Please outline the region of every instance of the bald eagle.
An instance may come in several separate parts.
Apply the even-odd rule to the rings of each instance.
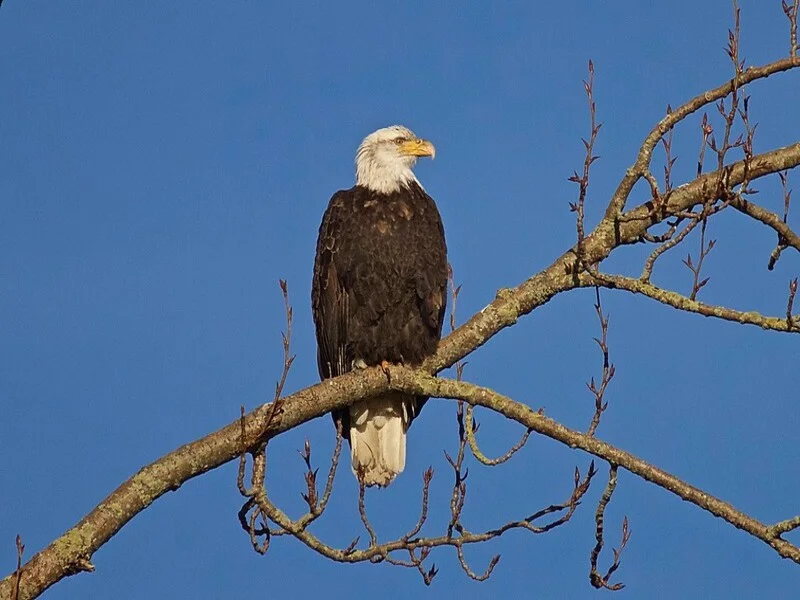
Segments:
[[[400,125],[377,130],[363,140],[356,153],[356,186],[334,193],[324,214],[319,231],[312,285],[312,308],[316,331],[318,367],[321,379],[334,377],[355,369],[392,363],[416,366],[435,352],[441,335],[447,299],[447,253],[443,225],[436,204],[419,183],[412,170],[418,157],[434,156],[434,146]],[[333,414],[334,420],[341,419],[344,437],[350,442],[353,472],[368,486],[387,486],[405,467],[407,429],[428,398],[393,392],[354,404]]]

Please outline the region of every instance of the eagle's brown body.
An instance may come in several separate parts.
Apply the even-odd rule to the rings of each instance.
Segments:
[[[322,379],[340,375],[360,366],[375,366],[384,361],[415,366],[435,352],[441,334],[447,298],[447,253],[442,222],[434,201],[415,180],[389,193],[378,192],[360,185],[338,192],[331,198],[319,231],[312,287],[312,307],[318,345],[318,368]],[[381,428],[386,417],[399,417],[402,441],[399,471],[405,463],[405,431],[427,398],[390,394],[385,397],[370,400],[333,415],[342,419],[343,431],[353,446],[353,465],[354,471],[373,459],[360,457],[351,433],[364,420],[372,420]],[[387,441],[365,437],[366,451],[380,463],[382,452],[395,453],[393,447],[384,450]],[[366,483],[386,486],[397,473],[388,458],[388,472],[379,471]]]

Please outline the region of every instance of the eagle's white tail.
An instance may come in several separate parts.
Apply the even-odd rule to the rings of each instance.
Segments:
[[[383,396],[356,403],[350,407],[350,435],[352,466],[353,471],[357,476],[360,470],[366,486],[386,486],[405,468],[406,432],[408,425],[408,397],[400,393],[392,393]]]

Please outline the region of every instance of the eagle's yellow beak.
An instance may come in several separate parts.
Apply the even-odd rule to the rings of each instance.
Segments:
[[[420,157],[425,157],[429,156],[433,159],[435,156],[435,146],[430,142],[423,139],[416,139],[403,142],[400,146],[400,150],[402,154]]]

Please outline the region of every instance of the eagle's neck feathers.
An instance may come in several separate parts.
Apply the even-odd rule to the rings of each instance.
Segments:
[[[388,155],[388,152],[360,151],[356,158],[356,183],[373,191],[384,194],[389,194],[399,191],[403,188],[407,188],[414,184],[420,185],[412,170],[415,160]]]

